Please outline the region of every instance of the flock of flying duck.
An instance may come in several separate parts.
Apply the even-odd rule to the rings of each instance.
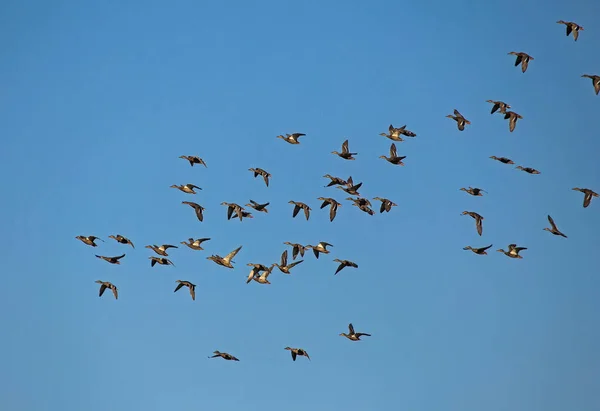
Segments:
[[[325,174],[324,178],[331,180],[326,187],[334,186],[352,197],[345,198],[360,210],[370,215],[375,214],[370,201],[358,192],[363,183],[355,183],[351,176],[345,179]],[[276,266],[283,274],[291,274],[291,269],[305,260],[288,262],[288,249],[281,254],[280,261],[267,266],[259,263],[247,263],[252,268],[245,283],[271,284],[268,278]],[[406,125],[397,128],[389,124],[388,133],[380,133],[392,141],[388,155],[379,156],[393,165],[404,166],[403,161],[407,156],[398,156],[395,142],[404,142],[403,137],[416,137],[416,133],[406,129]],[[299,254],[303,258],[306,250],[312,249],[316,259],[322,254],[330,254],[328,248],[334,245],[321,241],[315,245],[304,245],[296,243],[284,242],[292,249],[292,260],[296,260]],[[511,106],[503,101],[487,100],[492,105],[491,114],[498,112],[509,122],[509,133],[514,131],[518,120],[524,116],[509,110]],[[157,265],[174,265],[170,259],[167,250],[178,246],[167,244],[161,245],[145,245],[157,255],[149,256],[151,267]],[[239,204],[224,202],[220,204],[227,207],[227,219],[237,218],[241,221],[245,218],[253,218],[252,214]],[[219,265],[233,270],[232,260],[243,247],[239,246],[223,257],[216,254],[206,257]],[[329,220],[333,221],[341,204],[332,197],[319,197],[321,210],[329,205]],[[527,71],[529,63],[535,58],[523,52],[511,52],[507,54],[516,56],[515,66],[521,65],[523,74]],[[528,248],[509,243],[506,252],[503,248],[496,250],[511,258],[518,259],[524,258],[518,253]],[[311,208],[306,203],[295,201],[288,201],[293,205],[292,215],[294,219],[302,209],[306,220],[310,218]],[[345,160],[355,160],[358,153],[349,151],[349,140],[344,140],[340,151],[331,152]],[[566,25],[566,36],[572,35],[576,42],[583,27],[575,23],[559,20],[557,23]],[[466,126],[472,123],[454,108],[453,114],[446,116],[456,121],[458,131],[464,131]],[[463,211],[461,215],[468,215],[474,219],[477,233],[482,237],[484,217],[473,211]],[[114,298],[118,300],[118,288],[109,281],[96,280],[100,285],[99,294],[100,298],[108,288],[112,291]],[[348,326],[349,332],[338,334],[352,341],[360,341],[361,336],[372,336],[367,333],[356,332],[351,322]],[[576,187],[572,189],[584,193],[583,207],[587,208],[594,197],[600,196],[591,189]],[[202,244],[211,238],[190,239],[180,242],[193,250],[204,250]],[[204,207],[192,201],[181,201],[191,207],[200,223],[204,220]],[[196,285],[186,280],[176,280],[175,292],[186,286],[194,301]],[[193,184],[171,185],[185,194],[195,195],[201,188]],[[276,136],[292,145],[300,144],[299,138],[305,136],[304,132]],[[379,213],[390,212],[395,203],[387,198],[377,197],[372,199],[381,202]],[[271,174],[262,168],[249,168],[255,178],[261,176],[268,188]],[[252,199],[245,206],[259,212],[268,213],[269,202],[260,204]],[[552,217],[548,215],[549,226],[543,229],[557,236],[568,237],[558,229]],[[188,161],[190,166],[199,165],[207,166],[204,160],[197,156],[183,155],[179,157]],[[105,241],[97,237],[80,235],[75,238],[89,246],[97,247],[96,240]],[[347,267],[358,268],[357,264],[349,260],[333,259],[339,264],[334,275]],[[294,362],[299,355],[310,358],[306,350],[289,346],[284,349],[290,351]],[[581,77],[591,78],[596,96],[600,93],[600,75],[585,74]],[[120,260],[126,256],[126,253],[118,256],[94,255],[111,264],[120,264]],[[135,247],[132,241],[123,235],[117,234],[108,236],[121,244]],[[239,361],[234,355],[216,350],[210,358],[222,358],[226,360]],[[484,190],[475,186],[461,189],[472,196],[483,196]],[[494,245],[477,248],[470,246],[463,247],[478,255],[487,255],[486,251]],[[511,158],[492,156],[490,158],[504,164],[515,165]],[[515,168],[530,174],[541,174],[536,169],[519,165]]]

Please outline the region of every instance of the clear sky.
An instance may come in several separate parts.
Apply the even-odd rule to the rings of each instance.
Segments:
[[[599,293],[600,198],[584,210],[583,195],[570,189],[583,186],[600,192],[600,98],[583,74],[600,74],[600,3],[593,1],[557,2],[403,1],[61,1],[4,1],[0,6],[0,117],[2,144],[0,150],[2,237],[0,408],[7,411],[190,410],[330,411],[344,409],[450,411],[600,410]],[[274,269],[269,285],[245,284],[249,262],[269,264],[279,260],[285,241],[313,244],[325,240],[334,246],[317,261],[310,252],[290,277]],[[387,197],[399,204],[388,214],[367,215],[354,208],[340,189],[324,188],[327,173],[364,182],[361,195]],[[391,124],[415,131],[418,137],[397,144],[407,166],[398,168],[377,157],[388,153],[391,141],[379,135]],[[245,204],[251,199],[271,203],[268,214],[255,213],[255,219],[227,221],[223,201]],[[150,266],[146,244],[179,244],[169,255],[176,267]],[[506,101],[523,117],[512,134],[501,114],[491,115],[487,99]],[[224,255],[243,244],[232,271],[205,259],[213,253]],[[316,199],[332,196],[343,203],[333,224]],[[542,171],[532,176],[489,159],[493,154]],[[331,154],[347,137],[358,160],[347,162]],[[312,206],[311,220],[292,219],[292,199]],[[495,251],[513,242],[529,248],[515,261]],[[97,280],[112,281],[121,292],[117,301],[108,293],[99,299]],[[535,58],[524,75],[509,51],[525,51]],[[574,21],[585,27],[576,43],[556,20]],[[356,343],[339,336],[352,321],[357,331],[373,334]],[[210,237],[203,251],[194,251],[178,243],[190,237]],[[177,278],[197,283],[195,302],[185,289],[173,294]],[[459,213],[474,210],[485,217],[483,236],[477,236],[473,219]],[[448,115],[456,108],[472,123],[461,133]],[[279,133],[307,133],[296,147],[275,138]],[[357,262],[359,269],[347,268],[334,277],[334,257]],[[247,170],[259,166],[273,174],[270,188]],[[203,188],[195,197],[168,187],[189,182]],[[74,239],[75,235],[95,235],[105,240],[95,249]],[[568,240],[543,231],[550,213]],[[182,200],[196,201],[206,207],[203,224]],[[285,346],[305,348],[312,358],[293,361]],[[120,267],[95,258],[94,253],[111,256],[127,253]],[[204,157],[208,167],[190,167],[179,155]],[[230,352],[241,362],[207,358],[215,350]],[[487,190],[483,197],[471,197],[458,189],[469,185]],[[135,249],[107,238],[118,233],[132,239]],[[461,249],[491,245],[487,257]]]

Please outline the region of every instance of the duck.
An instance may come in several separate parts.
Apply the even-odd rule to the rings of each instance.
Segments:
[[[561,237],[567,238],[567,236],[559,230],[558,229],[553,219],[549,214],[547,217],[547,218],[551,226],[551,228],[545,228],[542,230],[548,231],[553,234],[559,236],[563,236]]]
[[[512,107],[510,105],[506,103],[501,101],[487,100],[487,102],[493,104],[493,106],[490,114],[494,114],[498,109],[501,114],[506,114],[506,110]]]
[[[262,176],[267,187],[269,186],[269,179],[271,176],[271,174],[265,170],[261,168],[251,168],[247,170],[250,171],[254,173],[255,178],[260,175]]]
[[[120,261],[119,260],[123,258],[127,254],[123,254],[119,256],[109,257],[105,256],[95,255],[97,258],[102,259],[112,264],[120,265]]]
[[[238,216],[241,222],[244,218],[253,218],[253,215],[249,212],[243,209],[239,210],[236,210],[233,215],[233,218],[238,218]]]
[[[201,222],[204,220],[203,212],[205,209],[204,207],[194,202],[184,201],[182,201],[182,204],[184,204],[188,205],[194,209],[198,220]]]
[[[215,358],[219,357],[229,361],[239,361],[239,359],[234,356],[230,354],[225,352],[221,352],[217,350],[212,353],[215,355],[207,357],[210,358]]]
[[[170,248],[177,248],[179,247],[172,245],[168,244],[164,244],[159,246],[155,245],[146,245],[145,248],[147,248],[151,249],[157,254],[163,256],[168,256],[168,254],[166,250]]]
[[[298,140],[299,137],[307,135],[303,133],[295,133],[291,134],[286,134],[286,138],[282,135],[278,135],[277,138],[280,138],[287,142],[291,144],[300,144],[300,142]]]
[[[469,186],[468,188],[460,188],[459,192],[460,191],[464,191],[473,196],[483,196],[482,192],[488,193],[484,190],[479,188],[474,188]]]
[[[322,177],[324,178],[328,178],[331,180],[330,183],[326,186],[324,187],[330,187],[335,185],[339,185],[344,186],[348,184],[347,181],[342,179],[338,177],[332,176],[328,174],[327,174]]]
[[[206,168],[207,166],[204,160],[201,158],[197,156],[189,156],[183,155],[178,158],[184,159],[188,161],[192,167],[196,164],[200,164],[205,166]]]
[[[171,185],[170,188],[176,188],[185,193],[190,194],[197,194],[195,190],[195,189],[202,190],[201,188],[193,184],[187,184],[183,185]]]
[[[259,263],[260,264],[252,263],[248,263],[247,266],[249,266],[253,267],[250,272],[247,278],[246,284],[247,282],[247,284],[251,282],[255,276],[259,275],[260,272],[269,270],[269,267]]]
[[[101,297],[106,289],[110,289],[111,290],[113,294],[115,299],[118,299],[118,288],[113,284],[112,283],[100,280],[96,280],[95,283],[101,284],[100,286],[99,293],[99,297]]]
[[[445,117],[450,118],[451,118],[457,122],[457,126],[459,131],[464,131],[465,127],[465,125],[471,124],[471,122],[464,117],[458,110],[454,109],[454,115],[448,115]]]
[[[405,156],[398,156],[397,153],[397,149],[395,143],[392,143],[390,147],[390,157],[383,155],[378,158],[380,158],[384,159],[392,164],[397,165],[404,166],[404,164],[402,161],[407,157]]]
[[[298,255],[299,255],[304,258],[304,253],[306,249],[306,247],[298,243],[284,242],[284,244],[289,246],[292,247],[292,259],[295,260]]]
[[[358,268],[358,265],[352,261],[346,260],[335,259],[332,261],[340,263],[334,274],[335,275],[340,272],[340,271],[346,267],[349,267]]]
[[[540,174],[540,171],[537,170],[533,168],[529,167],[525,167],[518,165],[520,166],[515,167],[515,168],[523,171],[530,174]]]
[[[592,200],[592,197],[597,197],[600,195],[599,194],[587,188],[582,188],[574,187],[576,188],[572,188],[572,190],[577,191],[584,193],[584,195],[583,208],[587,208],[590,204]]]
[[[352,201],[354,206],[358,207],[360,210],[370,215],[374,215],[374,211],[370,208],[371,204],[369,200],[364,198],[353,198],[349,197],[345,199],[351,201]]]
[[[127,238],[119,234],[115,235],[109,235],[108,239],[109,238],[116,240],[119,243],[124,244],[128,244],[132,246],[132,248],[135,248],[134,244]]]
[[[598,75],[583,74],[581,77],[584,78],[588,78],[592,80],[592,82],[596,96],[597,95],[600,93],[600,76]]]
[[[403,135],[407,137],[416,137],[415,133],[409,130],[406,130],[406,125],[401,126],[403,127],[395,128],[391,123],[388,128],[389,134],[384,133],[380,133],[381,136],[384,136],[394,141],[396,141],[400,142],[405,141],[399,136]]]
[[[528,249],[525,247],[517,247],[517,245],[513,243],[508,245],[508,251],[504,251],[503,249],[498,249],[497,251],[503,253],[509,257],[512,258],[522,259],[523,257],[519,255],[519,252]]]
[[[268,209],[266,207],[270,205],[270,203],[269,202],[262,204],[260,204],[253,200],[249,200],[250,202],[251,203],[245,205],[249,207],[250,207],[259,212],[261,212],[268,213]]]
[[[390,212],[392,207],[398,206],[397,205],[397,204],[386,198],[376,197],[372,199],[374,200],[381,201],[380,212],[381,213],[386,212]]]
[[[234,268],[232,264],[232,260],[242,248],[242,246],[239,246],[224,257],[222,257],[218,255],[213,255],[209,257],[206,258],[210,260],[211,260],[217,264],[223,266],[227,268]]]
[[[504,164],[516,164],[511,159],[504,157],[502,157],[490,156],[491,159],[498,161]]]
[[[311,248],[316,258],[319,259],[319,253],[328,254],[331,252],[325,248],[328,246],[333,247],[333,245],[326,242],[319,242],[316,246],[308,245],[305,246],[306,249]]]
[[[301,348],[297,348],[285,347],[285,350],[287,350],[291,352],[291,354],[293,361],[296,361],[296,357],[298,356],[302,356],[307,357],[310,361],[310,358],[308,354],[305,350]]]
[[[340,333],[339,335],[347,338],[352,341],[360,341],[360,337],[365,336],[371,336],[371,334],[365,333],[356,333],[352,324],[351,322],[349,325],[348,323],[349,332],[348,334],[344,333]]]
[[[331,198],[319,197],[318,200],[322,201],[322,203],[320,207],[322,209],[327,206],[329,205],[330,207],[330,222],[331,222],[335,219],[338,207],[342,206],[343,205],[335,200],[335,199]]]
[[[350,176],[347,181],[347,184],[344,186],[337,186],[337,188],[341,189],[348,194],[353,195],[360,196],[360,194],[357,190],[361,187],[363,183],[354,184],[352,177]]]
[[[271,284],[268,279],[268,278],[271,273],[274,266],[275,265],[271,265],[267,270],[265,270],[259,275],[260,274],[256,274],[250,279],[259,283],[260,284]]]
[[[232,217],[235,211],[240,220],[241,221],[243,217],[242,213],[237,213],[238,210],[243,210],[243,207],[235,203],[222,202],[221,205],[227,206],[227,218],[229,221]]]
[[[475,212],[467,211],[463,211],[461,215],[468,215],[475,219],[477,232],[481,237],[482,234],[482,220],[485,218]]]
[[[517,120],[523,118],[521,115],[515,112],[511,111],[507,111],[505,114],[504,119],[509,119],[509,132],[513,132],[516,126]]]
[[[579,35],[579,31],[583,31],[584,27],[581,26],[574,22],[569,22],[561,20],[557,21],[558,24],[562,24],[566,26],[566,35],[567,37],[572,33],[574,41],[577,41]]]
[[[305,211],[304,212],[306,220],[309,220],[311,208],[306,204],[301,202],[296,202],[291,200],[291,201],[287,202],[294,205],[293,214],[293,218],[295,218],[301,209]]]
[[[356,159],[352,156],[359,154],[357,153],[352,153],[349,151],[348,144],[349,140],[345,140],[342,145],[342,152],[340,153],[336,151],[332,151],[332,154],[338,155],[340,157],[346,160],[354,160]]]
[[[105,241],[95,236],[85,236],[79,235],[75,237],[75,238],[81,241],[85,244],[93,247],[97,247],[97,243],[96,245],[95,243],[96,240]]]
[[[528,67],[529,62],[535,59],[526,53],[522,52],[516,52],[512,51],[507,54],[516,56],[516,60],[514,65],[517,66],[521,63],[522,72],[525,73]]]
[[[164,257],[158,257],[150,256],[152,257],[148,257],[151,261],[151,267],[153,267],[156,265],[154,264],[165,265],[169,265],[176,266],[170,260]]]
[[[195,301],[195,291],[196,285],[188,281],[176,280],[178,284],[175,289],[174,292],[176,292],[180,289],[185,286],[189,288],[189,290],[192,300]]]
[[[474,253],[478,255],[487,255],[486,249],[487,250],[493,246],[493,244],[490,244],[490,245],[486,247],[476,248],[469,246],[464,247],[463,250],[470,250]]]
[[[290,264],[288,264],[288,250],[284,250],[281,256],[280,263],[276,263],[272,266],[277,266],[280,271],[285,274],[291,274],[290,270],[297,265],[303,262],[305,260],[299,260]]]
[[[202,243],[206,241],[211,240],[211,238],[199,238],[197,239],[191,238],[188,239],[189,243],[182,240],[181,244],[183,244],[194,250],[204,250],[201,245]]]

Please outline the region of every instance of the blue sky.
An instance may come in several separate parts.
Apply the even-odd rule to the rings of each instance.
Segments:
[[[3,268],[0,408],[13,411],[69,410],[339,410],[343,409],[475,411],[597,409],[600,384],[598,247],[600,243],[600,198],[583,210],[583,195],[570,189],[577,186],[600,190],[599,97],[582,73],[600,74],[598,2],[485,2],[301,1],[216,2],[102,1],[7,1],[0,5],[1,77],[0,110],[3,144],[0,153]],[[369,216],[344,201],[333,224],[316,197],[347,198],[340,190],[323,188],[326,173],[363,182],[362,195],[387,197],[399,204],[389,214]],[[271,263],[278,260],[286,241],[305,243],[330,242],[332,253],[317,260],[311,255],[288,276],[274,270],[270,285],[246,284],[247,262]],[[147,244],[176,244],[190,237],[211,237],[203,252],[181,247],[168,254],[177,267],[149,267]],[[377,157],[388,152],[391,141],[378,135],[391,123],[411,129],[419,136],[397,145],[406,167],[395,167]],[[256,213],[253,220],[227,221],[223,201],[245,204],[249,199],[271,203],[269,214]],[[491,116],[487,99],[507,101],[523,117],[512,134],[500,115]],[[232,271],[205,259],[214,252],[223,255],[243,244]],[[290,200],[306,202],[314,209],[310,220],[291,218]],[[337,335],[350,323],[373,336],[354,343]],[[574,20],[586,28],[575,43],[555,21]],[[542,171],[532,176],[489,159],[493,154]],[[118,285],[121,298],[98,297],[98,278]],[[358,160],[347,162],[331,154],[347,137]],[[529,248],[516,261],[494,251],[514,242]],[[526,51],[535,58],[524,75],[509,52]],[[462,133],[447,116],[455,107],[473,123]],[[483,237],[477,236],[472,218],[459,215],[465,209],[485,216]],[[269,189],[246,169],[260,166],[273,174]],[[197,284],[195,303],[186,290],[173,294],[177,278]],[[334,276],[334,258],[351,259],[360,265]],[[306,348],[313,360],[291,361],[287,346]],[[279,133],[306,132],[297,147],[275,138]],[[204,189],[194,197],[168,187],[192,182]],[[103,237],[96,250],[73,239],[79,234]],[[196,201],[206,207],[203,224],[182,201]],[[193,167],[177,157],[184,154],[200,155],[209,167]],[[545,233],[549,213],[569,239]],[[241,362],[206,359],[214,350],[230,352]],[[483,187],[490,194],[473,198],[458,189],[467,186]],[[135,250],[107,238],[117,232],[133,239]],[[461,247],[494,245],[488,256],[477,256]],[[118,267],[93,256],[127,254]]]

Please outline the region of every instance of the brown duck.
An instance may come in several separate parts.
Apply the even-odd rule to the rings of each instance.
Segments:
[[[296,361],[296,357],[299,356],[304,356],[308,358],[310,361],[310,358],[308,354],[305,350],[301,348],[297,348],[285,347],[285,350],[289,350],[291,353],[291,354],[293,361]]]
[[[166,250],[170,248],[178,248],[177,246],[166,244],[164,244],[160,246],[154,245],[148,245],[144,247],[147,248],[151,249],[157,254],[163,256],[168,256],[168,254]]]
[[[350,176],[347,181],[347,184],[344,186],[337,186],[337,188],[341,189],[347,193],[348,194],[353,195],[360,196],[360,194],[357,190],[361,187],[363,183],[354,184],[352,177]]]
[[[170,188],[176,188],[185,193],[192,194],[198,194],[193,190],[195,189],[202,190],[201,188],[193,184],[187,184],[183,185],[171,185]]]
[[[415,133],[409,130],[406,130],[406,125],[401,126],[403,127],[396,128],[391,124],[390,123],[388,130],[389,134],[384,133],[380,133],[381,136],[384,136],[394,141],[398,141],[400,142],[405,141],[399,136],[403,135],[409,137],[416,137]]]
[[[234,210],[237,217],[239,217],[240,221],[241,221],[243,217],[243,213],[238,213],[238,211],[242,211],[243,207],[235,203],[222,202],[221,205],[223,205],[227,206],[227,219],[230,220],[234,214]]]
[[[585,74],[580,77],[587,78],[588,78],[592,80],[593,88],[594,86],[595,93],[597,96],[600,92],[600,76],[598,75],[593,75]]]
[[[97,258],[102,259],[110,263],[111,264],[115,264],[120,265],[120,261],[119,260],[123,258],[127,254],[123,254],[119,256],[109,257],[105,256],[95,255]]]
[[[569,22],[561,20],[557,21],[558,24],[564,24],[566,27],[566,36],[569,36],[572,32],[574,41],[577,41],[579,35],[579,31],[583,31],[584,29],[583,27],[574,22]]]
[[[309,220],[311,208],[307,205],[306,204],[301,202],[290,201],[287,203],[295,205],[294,206],[293,213],[293,218],[295,218],[301,209],[304,210],[304,215],[305,213],[306,220]]]
[[[282,253],[280,263],[275,263],[274,266],[277,266],[282,273],[287,274],[291,274],[290,270],[297,265],[303,262],[305,260],[301,260],[288,264],[288,251],[286,250]]]
[[[239,246],[239,247],[232,251],[224,257],[222,257],[218,255],[213,255],[209,257],[206,258],[210,260],[211,260],[217,264],[228,268],[234,268],[232,264],[232,260],[242,248],[242,246]]]
[[[571,190],[578,191],[584,193],[584,196],[583,207],[586,208],[589,206],[592,200],[592,197],[597,197],[600,195],[590,189],[584,188],[580,188],[576,187]]]
[[[154,264],[165,265],[170,265],[174,266],[174,264],[168,259],[164,257],[156,257],[152,256],[148,258],[151,260],[151,267],[153,267],[156,265]]]
[[[299,137],[307,135],[303,133],[295,133],[291,134],[286,134],[286,138],[282,135],[278,135],[277,138],[280,138],[287,142],[291,144],[300,144],[300,142],[298,140]]]
[[[247,283],[252,280],[256,281],[260,284],[271,284],[268,278],[272,271],[274,266],[274,263],[260,274],[256,274],[251,278],[247,281]]]
[[[195,300],[195,291],[196,285],[188,281],[176,280],[177,283],[179,283],[176,287],[174,291],[175,292],[176,292],[180,289],[185,286],[189,288],[189,290],[192,300],[196,301]]]
[[[454,115],[448,115],[445,117],[451,118],[457,122],[457,126],[459,131],[464,131],[465,127],[465,125],[471,124],[471,122],[464,117],[458,110],[454,109]]]
[[[496,251],[504,253],[506,255],[511,258],[522,259],[523,257],[519,255],[519,252],[523,250],[527,250],[527,248],[525,247],[517,247],[517,245],[513,243],[508,245],[508,251],[504,251],[503,249],[499,249]]]
[[[380,158],[384,159],[392,164],[397,165],[404,166],[404,163],[401,161],[407,157],[405,156],[398,156],[397,153],[397,149],[395,143],[392,143],[390,147],[390,157],[383,155],[378,158]]]
[[[360,210],[370,215],[374,215],[374,211],[370,208],[371,204],[369,200],[364,198],[354,198],[348,197],[350,198],[346,198],[346,200],[352,201],[354,206],[358,207]]]
[[[523,118],[521,115],[515,112],[511,111],[507,111],[505,114],[504,119],[509,119],[509,132],[513,132],[516,126],[517,120]]]
[[[352,261],[346,260],[335,259],[332,261],[340,263],[336,270],[334,274],[335,275],[340,272],[340,271],[346,267],[358,268],[358,265]]]
[[[467,211],[463,211],[461,215],[468,215],[475,219],[477,232],[481,237],[482,234],[482,220],[484,220],[484,217],[475,212]]]
[[[540,174],[540,171],[537,170],[533,168],[529,167],[524,167],[519,165],[515,168],[518,169],[530,174]]]
[[[122,244],[128,244],[132,246],[132,248],[135,248],[133,243],[127,238],[119,234],[115,235],[109,235],[109,238],[111,238]]]
[[[199,238],[197,239],[191,238],[188,239],[189,243],[182,240],[181,244],[183,244],[194,250],[204,250],[201,245],[202,243],[206,241],[211,240],[211,238]]]
[[[479,188],[474,188],[469,186],[468,188],[460,188],[459,192],[460,191],[464,191],[469,194],[473,196],[483,196],[483,192],[488,193],[484,190]]]
[[[187,156],[183,155],[178,158],[184,159],[188,161],[192,167],[196,164],[200,164],[205,166],[206,168],[207,166],[204,160],[201,158],[197,156]]]
[[[319,253],[328,254],[331,252],[325,248],[328,246],[333,247],[333,245],[326,242],[319,242],[316,246],[308,245],[305,246],[306,249],[311,248],[316,258],[319,259]]]
[[[339,335],[347,338],[352,341],[360,341],[360,337],[363,336],[371,336],[371,334],[365,333],[356,333],[352,324],[351,322],[348,326],[349,330],[349,334],[344,333],[340,333]]]
[[[348,144],[348,140],[345,140],[342,145],[342,152],[340,153],[336,151],[332,151],[332,154],[338,155],[340,157],[347,160],[354,160],[356,159],[352,156],[359,154],[357,153],[352,153],[349,151]]]
[[[478,255],[487,255],[487,253],[486,251],[494,245],[492,244],[488,245],[490,246],[479,248],[474,248],[470,246],[467,246],[462,249],[465,250],[470,250],[474,253]]]
[[[498,109],[501,114],[506,114],[506,110],[512,107],[508,104],[501,101],[487,100],[487,102],[493,104],[493,106],[491,110],[491,114],[494,114],[497,110],[498,112]]]
[[[558,229],[553,219],[549,214],[547,217],[547,218],[551,226],[551,228],[545,228],[542,230],[548,231],[553,234],[559,236],[563,236],[561,237],[567,238],[567,236],[559,230]]]
[[[239,361],[239,359],[230,354],[229,354],[225,352],[221,352],[217,350],[212,353],[215,355],[207,357],[210,358],[214,358],[219,357],[229,361]]]
[[[322,201],[322,203],[320,207],[322,209],[327,206],[329,205],[330,207],[330,220],[331,222],[335,219],[338,207],[343,205],[335,200],[335,199],[331,198],[319,197],[318,200]]]
[[[114,295],[115,299],[118,299],[118,291],[117,287],[113,284],[112,283],[99,280],[95,281],[95,283],[101,284],[100,286],[99,293],[99,297],[101,297],[106,289],[110,289]]]
[[[392,207],[397,206],[397,204],[388,199],[384,198],[376,197],[372,199],[376,200],[381,201],[380,212],[381,213],[386,212],[390,212]]]
[[[269,186],[269,179],[272,175],[265,170],[261,168],[250,168],[249,171],[253,172],[255,179],[258,175],[262,176],[267,187]]]
[[[248,284],[249,283],[253,280],[255,276],[259,275],[261,271],[268,271],[269,267],[259,263],[260,264],[252,263],[248,263],[247,266],[249,266],[253,267],[248,275],[246,283]]]
[[[238,216],[241,222],[244,218],[253,218],[253,215],[249,212],[243,209],[239,210],[236,210],[233,215],[232,217],[234,218],[238,218]]]
[[[84,236],[78,235],[80,236],[76,236],[75,238],[81,241],[85,244],[93,247],[97,247],[97,243],[96,245],[94,241],[99,240],[104,242],[105,241],[95,236]]]
[[[299,253],[301,257],[304,257],[304,253],[306,249],[306,247],[298,243],[284,242],[284,244],[289,246],[292,247],[292,259],[295,260]]]
[[[328,174],[327,174],[322,177],[324,178],[328,178],[331,180],[329,184],[326,186],[324,187],[330,187],[335,185],[339,185],[343,186],[347,185],[347,181],[342,179],[341,178],[332,176]]]
[[[502,157],[490,156],[490,158],[500,162],[504,164],[516,164],[511,159],[504,157]]]
[[[198,204],[193,202],[186,201],[182,201],[182,204],[184,204],[188,205],[193,208],[196,214],[198,220],[201,222],[203,221],[203,212],[205,208]]]
[[[526,53],[522,52],[515,52],[513,51],[508,53],[508,55],[512,55],[516,56],[516,60],[514,65],[517,66],[521,64],[523,74],[524,73],[525,73],[528,67],[529,62],[535,59]]]
[[[269,202],[262,204],[260,204],[253,200],[248,200],[251,202],[245,205],[249,207],[250,207],[259,212],[261,212],[268,213],[268,209],[266,207],[271,204]]]

